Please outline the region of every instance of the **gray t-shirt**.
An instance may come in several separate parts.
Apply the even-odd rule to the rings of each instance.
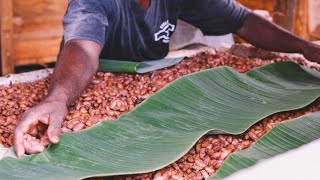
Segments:
[[[142,9],[135,0],[70,0],[67,12],[63,19],[64,33],[64,42],[74,39],[89,40],[100,44],[103,49],[100,58],[137,61],[159,59],[165,57],[169,49],[169,40],[176,27],[177,19],[185,21],[197,27],[206,35],[222,35],[235,32],[242,26],[249,11],[249,10],[232,0],[151,0],[151,6],[146,10]]]

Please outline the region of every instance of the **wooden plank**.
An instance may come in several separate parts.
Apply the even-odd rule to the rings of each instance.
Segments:
[[[251,9],[261,9],[269,11],[273,16],[275,23],[301,37],[309,39],[310,38],[309,23],[309,0],[254,0],[256,1],[248,0],[237,0],[241,3]]]
[[[241,3],[247,7],[251,9],[260,9],[269,11],[273,16],[274,20],[275,23],[291,31],[293,31],[294,13],[296,0],[254,0],[256,1],[248,0],[237,0]]]
[[[319,26],[320,24],[320,15],[319,11],[320,7],[320,0],[310,0],[309,3],[309,13],[310,29],[311,31],[315,31],[318,25]]]
[[[66,0],[27,0],[29,1],[14,0],[13,3],[14,4],[13,17],[14,31],[15,39],[19,40],[49,38],[58,37],[62,36],[62,18],[65,13],[67,7],[68,1]]]
[[[2,74],[2,47],[1,49],[2,42],[1,37],[2,33],[1,35],[2,23],[2,15],[0,12],[0,77]],[[2,8],[2,4],[0,1],[0,11],[1,13],[3,6]]]
[[[68,4],[68,0],[24,0],[26,1],[20,0],[13,0],[14,8],[14,16],[16,17],[20,17],[24,19],[31,19],[35,17],[40,16],[64,15],[65,12]]]
[[[48,62],[47,57],[56,57],[59,51],[60,46],[61,38],[54,38],[50,39],[46,38],[47,39],[42,38],[44,39],[38,39],[26,40],[16,41],[15,44],[15,48],[13,58],[17,66],[18,65],[34,64],[41,63],[46,63]],[[56,60],[56,58],[51,58],[50,62],[52,62]],[[41,60],[43,56],[44,61],[41,61]]]
[[[14,39],[17,40],[37,39],[61,37],[63,32],[62,23],[62,16],[52,15],[54,16],[39,16],[35,17],[31,20],[32,19],[24,19],[16,17],[14,17],[13,21],[14,35]]]
[[[12,4],[13,6],[12,0],[2,0],[0,1],[1,5],[0,15],[1,19],[1,29],[0,33],[1,37],[1,56],[2,74],[5,75],[10,73],[14,73],[14,63],[11,57],[12,57],[12,38],[13,32],[12,19],[13,15],[12,10],[13,9]]]
[[[284,16],[278,16],[274,18],[275,22],[286,29],[301,37],[308,39],[310,38],[309,23],[309,1],[305,0],[306,1],[296,0],[277,0],[275,8],[275,11],[281,12],[286,15]]]
[[[17,0],[13,0],[14,7],[13,14],[13,21],[14,37],[13,35],[14,53],[13,58],[17,66],[23,65],[43,63],[54,62],[58,53],[63,32],[62,23],[62,18],[65,13],[67,7],[68,1],[66,0],[31,0],[25,1]]]
[[[240,3],[251,9],[257,9],[266,10],[273,13],[274,9],[275,0],[236,0]]]
[[[25,59],[21,59],[14,65],[17,66],[33,65],[38,64],[43,64],[56,62],[57,56],[49,56],[47,57],[43,56],[41,57],[36,57]]]
[[[300,0],[296,0],[296,4],[294,16],[294,23],[293,32],[301,37],[308,39],[310,39],[309,20],[309,1],[307,0],[302,1]]]
[[[311,33],[311,39],[314,40],[320,40],[320,15],[319,11],[320,7],[320,0],[310,0],[309,3],[309,25]]]
[[[320,40],[320,23],[315,30],[311,33],[311,39],[314,40]]]
[[[274,18],[274,22],[277,24],[290,31],[293,32],[294,23],[294,19],[295,7],[296,0],[276,0],[274,6],[274,12],[277,12],[283,14],[283,16],[275,16]]]

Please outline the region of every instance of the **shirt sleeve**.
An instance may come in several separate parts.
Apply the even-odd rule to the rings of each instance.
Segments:
[[[101,5],[95,0],[70,0],[68,6],[66,14],[63,18],[64,36],[64,41],[65,43],[70,40],[77,39],[93,41],[97,43],[102,47],[104,46],[106,37],[106,29],[108,25],[108,21],[106,13],[102,5]]]
[[[238,3],[233,0],[183,0],[181,12],[179,17],[180,19],[189,23],[197,27],[206,35],[223,35],[236,32],[243,25],[246,18],[250,11],[250,10]]]

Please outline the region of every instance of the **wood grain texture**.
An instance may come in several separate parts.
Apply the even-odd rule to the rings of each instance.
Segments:
[[[251,9],[261,9],[269,11],[273,17],[275,23],[299,36],[306,38],[310,38],[309,25],[309,0],[254,0],[256,1],[248,0],[238,0],[238,2]]]
[[[320,0],[310,0],[309,3],[309,18],[310,24],[311,38],[313,40],[320,40],[320,16],[319,12],[320,6]]]
[[[16,61],[16,65],[21,65],[54,62],[58,53],[61,39],[63,33],[62,22],[62,18],[65,13],[67,6],[67,0],[32,0],[26,1],[14,0],[13,3],[14,7],[13,14],[13,20],[14,34],[13,43],[15,48],[14,53],[13,59]]]
[[[310,38],[309,21],[309,1],[307,0],[303,1],[299,0],[296,0],[296,7],[294,15],[294,23],[293,32],[304,38],[308,39]]]
[[[43,39],[39,39],[21,40],[15,43],[15,48],[13,58],[15,61],[15,65],[20,66],[18,65],[39,64],[44,63],[48,63],[56,61],[57,54],[59,50],[59,44],[61,40],[60,38],[41,38]]]
[[[14,73],[14,68],[15,66],[31,64],[54,62],[58,53],[61,39],[63,33],[62,24],[62,18],[66,10],[68,1],[66,0],[30,0],[26,1],[16,0],[5,0],[0,1],[1,25],[1,57],[2,73],[5,74]]]
[[[1,6],[0,4],[1,29],[0,33],[1,35],[1,60],[2,74],[6,74],[13,73],[14,71],[14,63],[11,58],[13,53],[12,50],[12,37],[13,33],[12,18],[12,9],[13,9],[12,5],[12,0],[6,0],[4,1],[0,1]]]
[[[314,40],[320,40],[320,23],[315,30],[311,33],[311,38]]]
[[[248,0],[236,0],[240,3],[251,9],[261,9],[266,10],[271,12],[274,11],[274,5],[276,1],[277,0],[254,0],[256,1]]]

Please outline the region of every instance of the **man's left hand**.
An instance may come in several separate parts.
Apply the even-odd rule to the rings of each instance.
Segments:
[[[303,49],[303,54],[306,59],[310,61],[315,62],[319,64],[320,64],[320,45],[310,42],[309,41]]]

